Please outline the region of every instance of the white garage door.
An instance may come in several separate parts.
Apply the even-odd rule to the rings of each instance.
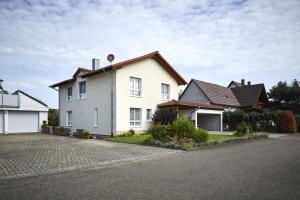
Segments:
[[[4,123],[3,116],[3,111],[0,111],[0,134],[4,133],[3,132],[3,126],[4,128],[3,123]]]
[[[8,132],[11,133],[23,133],[34,132],[38,132],[38,128],[39,124],[38,123],[38,112],[23,112],[13,111],[9,111],[8,114]]]

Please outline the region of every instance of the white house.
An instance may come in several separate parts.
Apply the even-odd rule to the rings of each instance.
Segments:
[[[42,124],[43,120],[48,120],[48,108],[46,104],[39,100],[20,90],[18,90],[11,94],[1,93],[0,96],[0,134],[17,133],[28,133],[39,132]]]
[[[137,132],[145,132],[151,125],[152,114],[157,110],[157,105],[173,99],[178,99],[178,86],[187,83],[164,58],[157,52],[153,52],[142,56],[111,65],[106,67],[100,68],[98,59],[93,59],[93,70],[78,68],[72,78],[55,84],[49,87],[58,88],[59,96],[60,125],[71,128],[74,132],[78,129],[83,129],[87,130],[91,133],[104,135],[119,134],[133,128]]]

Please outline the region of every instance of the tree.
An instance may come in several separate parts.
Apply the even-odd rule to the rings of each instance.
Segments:
[[[270,90],[268,94],[269,98],[272,103],[272,107],[278,109],[285,109],[293,111],[295,113],[300,113],[300,82],[296,79],[294,79],[289,86],[286,81],[281,81],[276,84],[278,85],[273,86]]]
[[[58,126],[59,124],[59,113],[57,109],[49,109],[48,114],[48,125],[51,126]]]

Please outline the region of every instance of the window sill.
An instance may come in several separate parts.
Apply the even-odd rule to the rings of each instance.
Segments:
[[[131,97],[142,98],[142,96],[130,95],[129,96]]]

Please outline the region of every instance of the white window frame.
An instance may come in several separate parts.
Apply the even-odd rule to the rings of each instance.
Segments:
[[[70,102],[72,101],[73,89],[74,88],[70,87],[67,89],[67,101]],[[69,95],[69,91],[71,88],[71,95]]]
[[[162,82],[161,87],[162,100],[169,100],[170,98],[170,85],[168,84],[163,83]],[[165,89],[168,88],[168,90]],[[166,92],[167,90],[167,94]]]
[[[66,126],[68,127],[72,127],[72,119],[73,115],[72,117],[72,111],[67,111],[66,114]]]
[[[78,94],[80,95],[77,97],[81,100],[86,99],[86,81],[82,81],[78,83],[78,88],[79,86],[78,90]],[[83,84],[84,82],[85,88],[85,92],[83,93],[81,93],[80,85]]]
[[[99,112],[98,108],[94,108],[94,128],[100,127],[99,126]]]
[[[129,92],[130,96],[135,97],[141,97],[142,95],[142,80],[141,78],[133,77],[130,76],[130,90]]]
[[[131,127],[141,127],[142,123],[142,109],[140,108],[130,108],[129,112],[130,126]],[[136,119],[137,114],[136,111],[139,110],[139,119]],[[131,119],[131,111],[133,111],[133,119]]]
[[[146,109],[146,121],[148,122],[152,122],[152,109]],[[149,115],[150,118],[148,118]]]

